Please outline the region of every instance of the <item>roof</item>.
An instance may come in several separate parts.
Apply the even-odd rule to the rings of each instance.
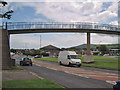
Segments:
[[[120,50],[120,49],[108,49],[110,50],[114,50],[115,51]]]
[[[52,45],[47,45],[49,46],[46,46],[40,49],[61,49]]]

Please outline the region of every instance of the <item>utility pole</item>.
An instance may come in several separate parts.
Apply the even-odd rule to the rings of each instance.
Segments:
[[[41,34],[40,36],[40,50],[41,48]]]
[[[40,57],[41,55],[41,34],[40,36]]]

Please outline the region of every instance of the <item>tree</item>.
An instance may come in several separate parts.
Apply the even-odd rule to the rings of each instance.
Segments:
[[[15,49],[11,49],[11,52],[16,53],[16,50]]]
[[[7,19],[10,19],[12,15],[10,14],[14,12],[13,10],[10,10],[2,14],[2,13],[0,14],[0,18],[7,18]],[[0,4],[2,4],[4,6],[7,5],[7,2],[4,1],[0,1]],[[1,9],[1,8],[0,9]],[[0,10],[1,11],[1,10]]]
[[[102,45],[99,47],[99,51],[101,51],[101,54],[104,55],[106,53],[108,53],[108,47],[107,49],[106,45]]]

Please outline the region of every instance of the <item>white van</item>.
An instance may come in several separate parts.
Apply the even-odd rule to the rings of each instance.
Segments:
[[[75,51],[60,51],[58,58],[58,62],[61,66],[61,64],[72,66],[70,65],[76,65],[80,67],[81,65],[81,61],[78,57],[77,59],[78,53],[77,55]]]

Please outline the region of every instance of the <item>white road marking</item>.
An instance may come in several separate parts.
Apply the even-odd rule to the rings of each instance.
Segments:
[[[115,83],[115,81],[106,81],[106,82],[114,85]]]
[[[39,76],[35,73],[34,72],[30,72],[31,74],[39,78],[40,79],[45,79]]]

